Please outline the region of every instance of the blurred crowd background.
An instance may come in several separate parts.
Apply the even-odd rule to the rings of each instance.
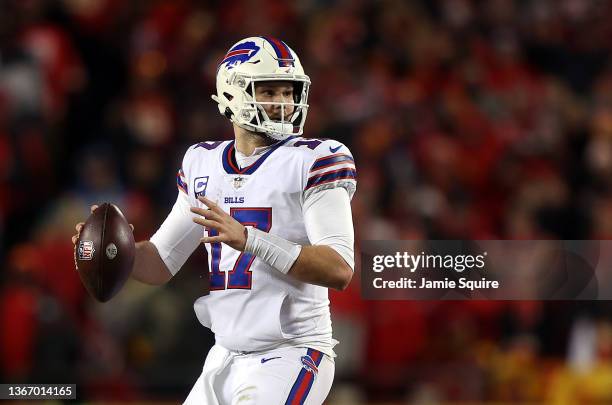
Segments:
[[[130,282],[112,302],[100,305],[87,296],[74,270],[70,238],[75,224],[88,216],[90,204],[109,200],[118,204],[135,227],[136,239],[149,238],[164,218],[176,198],[175,175],[186,147],[199,141],[230,139],[233,131],[211,100],[216,66],[230,45],[245,36],[272,35],[283,39],[298,52],[312,83],[306,136],[338,139],[348,145],[355,155],[360,180],[353,204],[356,239],[611,239],[612,235],[612,2],[604,0],[452,0],[420,1],[310,0],[295,2],[240,0],[235,1],[7,0],[0,2],[0,380],[4,382],[77,383],[80,399],[182,401],[198,375],[214,337],[196,322],[191,303],[205,291],[206,265],[203,247],[168,285],[158,289]],[[350,289],[330,293],[338,352],[336,380],[328,404],[496,401],[567,404],[612,402],[612,304],[605,302],[380,302],[360,299],[358,269]]]

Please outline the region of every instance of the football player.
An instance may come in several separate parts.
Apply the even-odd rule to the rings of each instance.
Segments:
[[[218,66],[214,99],[222,115],[232,122],[235,136],[233,141],[201,142],[188,148],[177,174],[178,198],[167,218],[150,240],[138,242],[132,278],[151,284],[164,284],[177,272],[200,243],[204,243],[208,253],[210,276],[210,293],[197,299],[194,306],[199,321],[214,332],[216,343],[208,354],[202,372],[184,403],[191,404],[321,404],[329,393],[334,375],[334,348],[327,288],[344,290],[352,278],[354,266],[354,240],[350,201],[356,189],[356,171],[354,159],[347,147],[337,141],[301,138],[307,113],[310,81],[294,51],[282,41],[272,37],[249,37],[233,45]]]

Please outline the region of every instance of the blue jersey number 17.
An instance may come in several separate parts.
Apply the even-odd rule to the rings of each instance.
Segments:
[[[256,256],[249,253],[242,252],[238,257],[230,271],[221,272],[220,267],[222,248],[222,243],[211,243],[211,249],[210,272],[210,290],[239,289],[251,289],[252,285],[252,274],[250,268]],[[230,208],[230,215],[242,224],[246,226],[252,226],[263,231],[267,232],[271,229],[272,223],[272,208],[240,208]],[[208,232],[209,236],[215,236],[219,233],[211,228]],[[226,285],[226,276],[227,278],[227,288]]]

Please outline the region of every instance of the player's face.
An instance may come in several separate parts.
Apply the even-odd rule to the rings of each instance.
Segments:
[[[273,82],[260,82],[255,84],[255,101],[262,102],[293,103],[293,96],[294,90],[293,85],[289,82],[275,81]],[[280,104],[264,104],[263,107],[270,119],[280,121],[282,108]],[[285,105],[284,110],[284,119],[289,121],[294,111],[294,105]]]

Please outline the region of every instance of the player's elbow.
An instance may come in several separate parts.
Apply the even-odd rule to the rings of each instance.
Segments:
[[[338,264],[335,273],[335,279],[333,284],[333,288],[339,291],[345,290],[349,285],[353,275],[353,271],[347,263],[342,260],[342,263]]]
[[[136,243],[136,253],[131,275],[132,279],[133,279],[146,284],[159,286],[165,284],[172,279],[172,274],[161,257],[155,245],[149,241],[144,241]]]
[[[131,278],[137,281],[148,285],[155,286],[161,286],[169,282],[172,278],[172,274],[164,268],[156,268],[150,267],[146,269],[138,269],[134,268],[134,270],[131,275]]]

